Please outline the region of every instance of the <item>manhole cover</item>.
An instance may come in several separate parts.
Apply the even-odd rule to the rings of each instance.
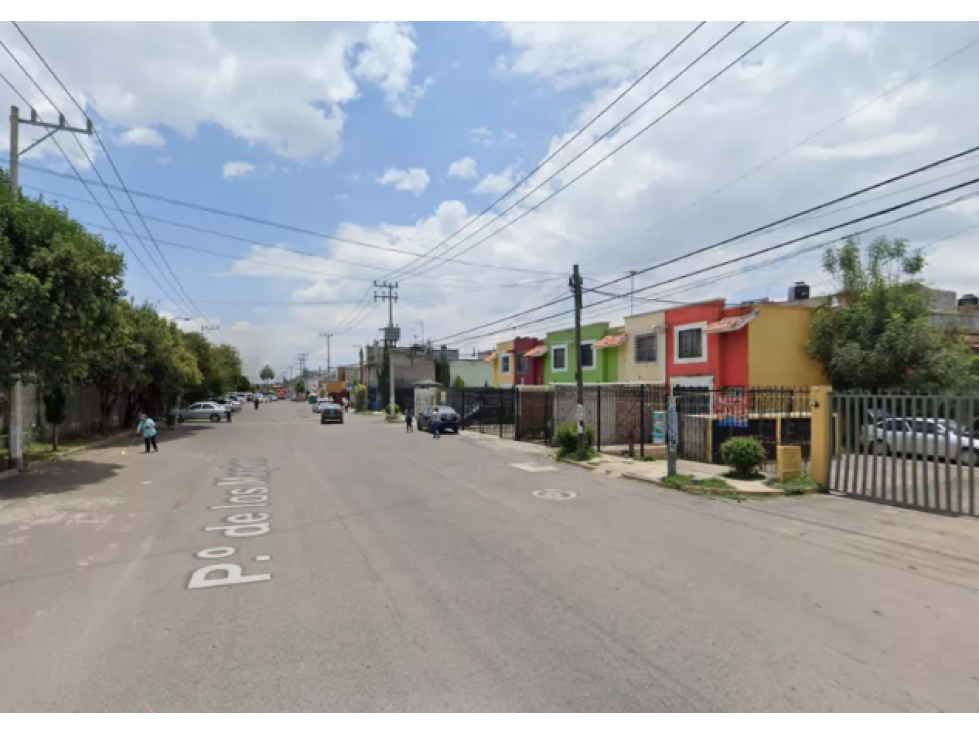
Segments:
[[[532,492],[533,496],[540,499],[561,501],[574,499],[577,497],[576,493],[565,490],[539,490]]]

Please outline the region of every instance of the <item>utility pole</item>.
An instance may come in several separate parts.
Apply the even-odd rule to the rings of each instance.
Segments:
[[[58,124],[44,123],[33,108],[29,119],[21,119],[18,106],[10,106],[10,123],[9,166],[10,185],[16,202],[19,193],[19,158],[60,131],[88,135],[94,134],[93,122],[88,118],[85,129],[68,126],[64,115],[59,115]],[[25,470],[23,451],[23,384],[19,375],[12,388],[9,398],[10,409],[9,434],[9,464],[20,472]],[[45,129],[49,132],[22,150],[19,149],[19,128],[21,124]]]
[[[327,366],[326,370],[327,378],[328,380],[330,378],[331,368],[331,339],[333,335],[330,333],[321,333],[318,335],[326,340],[327,352]]]
[[[379,300],[387,300],[389,309],[389,319],[388,326],[384,330],[384,342],[388,347],[389,361],[390,401],[389,406],[390,420],[396,420],[395,371],[394,367],[393,350],[400,336],[400,329],[394,326],[393,315],[393,305],[399,298],[394,291],[398,288],[398,284],[385,282],[381,283],[374,281],[374,287],[382,290],[386,289],[387,293],[375,293],[375,302]]]
[[[576,366],[576,381],[577,403],[576,410],[578,437],[577,448],[577,458],[581,461],[586,460],[586,448],[584,432],[585,424],[583,369],[581,355],[581,341],[582,279],[580,275],[579,266],[575,263],[570,283],[574,298],[574,342]]]

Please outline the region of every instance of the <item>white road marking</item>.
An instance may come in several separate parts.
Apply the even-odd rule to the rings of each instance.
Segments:
[[[525,472],[534,473],[549,472],[556,471],[556,467],[533,465],[534,464],[519,463],[515,463],[510,465]]]
[[[268,555],[261,555],[263,556],[258,556],[255,558],[256,562],[267,562],[272,560],[272,556]]]
[[[571,491],[565,490],[538,490],[531,493],[533,496],[540,499],[560,501],[565,501],[577,498],[577,494]]]
[[[149,485],[153,483],[149,480],[146,480],[142,481],[143,486],[144,485]]]

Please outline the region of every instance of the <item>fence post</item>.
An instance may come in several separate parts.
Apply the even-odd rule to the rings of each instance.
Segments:
[[[513,421],[513,427],[514,441],[518,440],[519,430],[519,414],[520,408],[519,404],[520,397],[520,393],[516,385],[512,388],[513,392],[512,399]]]
[[[600,383],[596,387],[596,412],[597,416],[596,439],[596,448],[600,453],[602,444],[602,407],[601,396],[602,392]]]
[[[814,386],[811,391],[810,404],[811,422],[810,473],[814,481],[824,487],[829,487],[830,466],[832,457],[831,434],[832,408],[832,388],[828,386]]]
[[[645,395],[645,385],[640,385],[640,457],[644,457],[645,441],[646,430],[645,423],[646,406]]]

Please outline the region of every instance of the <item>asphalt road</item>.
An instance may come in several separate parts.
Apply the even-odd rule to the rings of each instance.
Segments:
[[[832,497],[737,504],[678,494],[553,463],[538,448],[477,436],[406,435],[403,427],[351,416],[344,426],[321,426],[305,406],[283,403],[241,413],[233,423],[164,432],[159,454],[143,455],[140,446],[104,448],[0,484],[0,710],[11,712],[624,711],[972,711],[979,709],[979,525],[973,520],[937,517]],[[550,499],[546,489],[575,493],[572,499]]]

